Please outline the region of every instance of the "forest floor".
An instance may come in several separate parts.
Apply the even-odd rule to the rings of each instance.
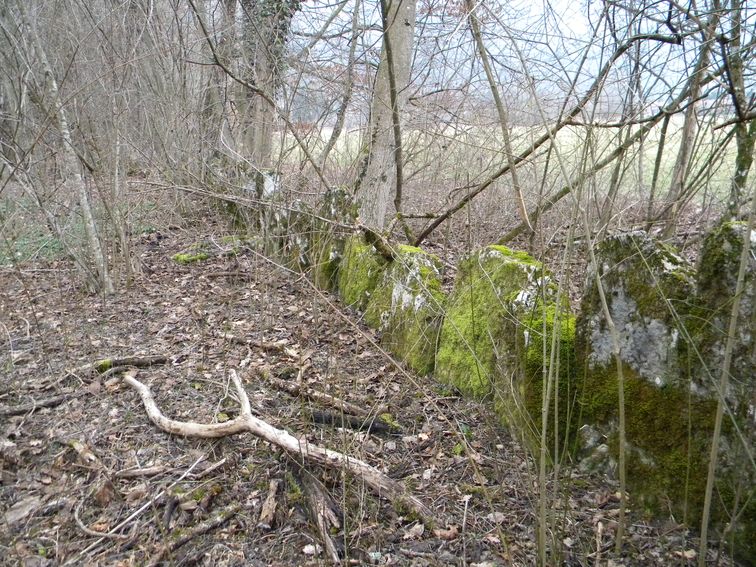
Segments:
[[[142,234],[138,252],[143,268],[131,287],[107,300],[74,287],[71,266],[63,261],[40,261],[0,272],[0,565],[141,565],[163,561],[167,565],[328,565],[321,536],[312,520],[307,492],[313,480],[330,494],[340,522],[329,533],[346,563],[387,565],[535,565],[538,498],[534,461],[483,405],[465,399],[429,378],[410,374],[379,349],[377,334],[360,323],[358,315],[341,308],[333,295],[314,289],[306,280],[223,238],[230,230],[219,223],[203,222]],[[649,524],[633,509],[622,555],[613,553],[618,503],[616,483],[564,468],[550,490],[549,531],[555,553],[549,563],[568,565],[685,565],[695,563],[697,541],[678,523]],[[434,512],[434,525],[422,523],[411,513],[376,495],[355,477],[306,464],[248,433],[212,440],[176,437],[151,424],[138,395],[115,374],[96,374],[90,365],[101,358],[165,356],[166,362],[137,370],[136,378],[150,387],[163,413],[178,420],[213,423],[233,418],[238,410],[229,379],[231,370],[239,372],[256,416],[306,439],[362,459],[403,483]],[[302,384],[364,408],[374,416],[387,413],[399,428],[384,434],[340,427],[341,413],[315,400],[290,395],[265,378],[270,376]],[[208,243],[211,258],[183,266],[171,258],[198,242]],[[225,511],[228,517],[216,526],[207,522]],[[275,503],[273,517],[260,518]]]

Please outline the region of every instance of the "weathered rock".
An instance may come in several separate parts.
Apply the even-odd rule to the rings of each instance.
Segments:
[[[344,303],[356,309],[363,311],[382,277],[387,264],[386,260],[376,252],[374,247],[366,243],[361,236],[352,236],[345,242],[344,255],[338,267],[338,289]]]
[[[577,355],[584,364],[581,388],[582,422],[590,425],[590,435],[584,435],[583,465],[602,464],[612,472],[616,465],[618,445],[618,372],[613,353],[613,342],[601,304],[595,276],[598,270],[608,307],[619,336],[626,414],[627,479],[632,501],[652,513],[669,513],[670,507],[678,519],[695,522],[700,511],[706,478],[706,464],[716,404],[690,371],[692,351],[689,347],[687,324],[691,313],[695,287],[693,268],[670,248],[639,232],[616,236],[601,242],[596,251],[597,266],[590,267],[577,328]],[[585,444],[586,436],[593,439]]]
[[[287,266],[299,271],[305,271],[312,264],[312,248],[314,231],[316,224],[315,216],[309,206],[303,202],[298,200],[293,202],[291,206],[282,211],[279,231],[283,245],[282,252],[283,259]]]
[[[382,332],[381,341],[384,346],[419,374],[429,374],[433,369],[437,339],[443,312],[444,295],[441,290],[440,262],[437,257],[414,247],[402,245],[398,247],[393,261],[387,266],[380,281],[369,299],[365,315],[366,322]]]
[[[735,296],[741,254],[747,225],[743,222],[728,222],[718,227],[705,238],[698,269],[697,305],[701,308],[698,314],[705,323],[699,331],[699,347],[707,366],[702,371],[701,383],[711,383],[709,375],[718,380],[724,360],[724,354],[733,300]],[[750,251],[746,267],[743,291],[740,300],[736,334],[734,339],[730,372],[730,389],[727,393],[727,399],[732,407],[751,404],[756,409],[754,402],[756,375],[756,341],[754,337],[756,330],[756,230],[749,235]]]
[[[345,187],[332,187],[325,193],[319,213],[324,220],[316,221],[313,235],[311,251],[312,267],[311,276],[315,285],[323,289],[334,289],[338,282],[338,269],[343,256],[346,241],[350,234],[344,227],[353,225],[357,214],[357,209],[352,195]]]
[[[541,265],[526,254],[512,251],[502,246],[489,246],[473,254],[461,263],[454,288],[447,302],[447,312],[440,334],[435,373],[440,380],[452,384],[465,393],[482,398],[493,398],[495,408],[502,419],[536,446],[540,434],[543,385],[549,381],[557,386],[549,389],[551,409],[556,392],[559,398],[558,435],[561,442],[569,438],[574,429],[569,420],[569,411],[574,395],[571,375],[574,370],[574,321],[565,302],[559,300],[557,288]],[[551,446],[554,438],[553,413],[549,419],[548,441]]]
[[[705,238],[698,269],[697,310],[690,326],[701,358],[694,361],[692,368],[698,387],[715,402],[718,398],[717,390],[723,367],[729,326],[744,242],[748,242],[749,249],[738,313],[737,326],[732,347],[732,355],[725,399],[729,411],[725,412],[718,464],[718,494],[714,504],[731,508],[737,494],[741,495],[739,499],[746,506],[732,532],[737,555],[756,558],[756,544],[752,536],[756,531],[756,476],[752,463],[756,439],[756,316],[756,231],[749,232],[745,222],[727,222],[716,228]],[[720,510],[721,521],[726,521],[728,511]]]

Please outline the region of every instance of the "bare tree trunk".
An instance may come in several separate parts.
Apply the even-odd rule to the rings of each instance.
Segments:
[[[206,145],[206,157],[216,157],[230,152],[235,154],[236,148],[231,133],[229,121],[230,110],[229,105],[229,81],[226,74],[222,69],[215,67],[211,70],[209,82],[206,90],[203,113],[203,146]],[[237,0],[223,0],[223,6],[220,30],[217,34],[217,50],[219,55],[227,64],[231,62],[236,41],[235,22],[237,7]]]
[[[743,204],[743,197],[746,191],[747,180],[754,158],[754,147],[756,143],[756,117],[746,121],[745,117],[748,111],[749,103],[745,88],[743,54],[741,50],[742,42],[742,34],[741,11],[743,7],[740,0],[732,0],[730,14],[732,22],[731,40],[728,45],[722,44],[723,56],[725,60],[731,95],[739,121],[736,125],[735,132],[737,152],[735,162],[735,170],[732,177],[726,215],[731,218],[737,217]]]
[[[41,109],[51,114],[56,122],[61,136],[61,151],[63,167],[62,173],[65,185],[77,194],[81,211],[88,247],[96,269],[99,290],[107,294],[115,293],[114,286],[109,274],[107,262],[100,242],[85,182],[81,170],[81,165],[74,146],[69,126],[66,110],[61,100],[57,81],[35,28],[29,20],[23,0],[19,0],[18,5],[22,25],[29,39],[32,58],[39,60],[45,78],[44,83],[51,106]],[[44,105],[45,96],[38,96],[36,101],[40,106]]]
[[[242,77],[266,95],[269,100],[273,100],[280,84],[280,75],[282,67],[283,52],[293,11],[293,2],[277,2],[273,0],[240,0],[243,15],[242,38],[243,52],[244,56]],[[266,169],[271,168],[272,142],[275,120],[274,110],[264,97],[243,87],[239,100],[242,111],[242,124],[241,143],[246,158],[258,169]]]
[[[498,90],[498,81],[494,74],[490,64],[487,52],[484,45],[477,16],[474,12],[475,6],[473,0],[465,0],[472,34],[493,96],[499,119],[507,162],[512,180],[512,186],[515,199],[519,212],[521,222],[527,227],[529,232],[533,233],[533,228],[530,222],[518,177],[516,164],[511,142],[508,115]]]
[[[379,230],[385,227],[386,215],[391,198],[396,192],[397,182],[394,112],[399,116],[407,98],[407,87],[410,77],[416,9],[415,0],[391,0],[387,6],[384,32],[391,47],[391,62],[389,62],[385,42],[376,76],[371,103],[368,150],[361,175],[357,181],[357,196],[360,203],[360,218],[366,226]],[[396,109],[392,107],[390,67],[393,67],[396,90]]]

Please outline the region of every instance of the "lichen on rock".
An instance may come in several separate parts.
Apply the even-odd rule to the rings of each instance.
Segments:
[[[444,295],[441,289],[441,264],[437,257],[414,247],[402,245],[397,248],[394,260],[385,270],[367,305],[365,319],[368,324],[381,331],[381,343],[418,374],[429,374],[433,369],[438,333],[443,313]]]
[[[348,236],[343,227],[354,223],[357,212],[353,197],[346,188],[337,186],[328,189],[325,194],[319,211],[321,219],[316,219],[314,223],[310,254],[311,262],[311,276],[314,284],[322,289],[335,289],[338,284],[338,271]]]
[[[591,436],[584,435],[582,457],[587,465],[615,466],[618,452],[618,396],[619,380],[611,336],[603,310],[596,281],[597,272],[618,334],[625,402],[626,468],[629,491],[637,506],[652,514],[673,512],[680,520],[695,523],[701,508],[706,478],[706,466],[716,404],[692,371],[696,363],[689,341],[689,329],[694,311],[695,274],[691,266],[669,247],[653,240],[644,233],[635,232],[608,238],[596,247],[597,265],[590,266],[576,333],[578,359],[585,362],[583,375],[579,377],[582,422],[590,426]]]

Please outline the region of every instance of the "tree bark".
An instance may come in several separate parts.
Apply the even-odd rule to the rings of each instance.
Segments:
[[[395,124],[394,114],[400,115],[406,101],[411,68],[416,9],[415,0],[391,0],[387,5],[384,30],[385,38],[375,81],[371,104],[368,151],[356,189],[362,222],[367,226],[380,231],[385,228],[387,211],[397,187]],[[390,67],[393,71],[396,93],[395,108],[392,102]],[[391,62],[386,48],[387,40],[390,47]]]
[[[272,162],[272,143],[275,121],[274,109],[265,99],[273,100],[280,85],[284,49],[293,12],[293,2],[269,0],[241,0],[243,18],[242,29],[242,51],[244,56],[242,77],[248,82],[264,93],[266,97],[242,87],[239,97],[242,125],[240,137],[244,155],[256,169],[270,169]]]

